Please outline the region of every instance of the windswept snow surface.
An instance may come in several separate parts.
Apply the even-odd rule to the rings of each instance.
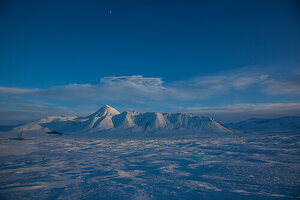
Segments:
[[[42,132],[37,133],[26,132],[22,133],[25,140],[13,140],[11,133],[0,133],[0,199],[121,199],[244,199],[299,199],[300,183],[300,133],[260,134],[216,134],[209,136],[152,137],[144,138],[118,138],[61,136],[49,135]],[[130,119],[126,126],[130,124]]]
[[[280,120],[254,124],[245,126],[252,129],[248,133],[230,130],[210,117],[200,117],[181,113],[129,112],[121,113],[109,106],[105,106],[96,112],[86,117],[50,117],[20,126],[9,132],[0,132],[0,199],[101,199],[226,199],[230,200],[235,199],[300,199],[300,134],[299,129],[279,129],[297,125],[296,119]],[[45,131],[56,131],[64,133],[62,136],[45,134]],[[15,139],[22,130],[24,140]],[[267,128],[277,126],[276,131]],[[259,132],[255,130],[271,130]]]
[[[50,117],[26,124],[15,128],[14,131],[32,131],[37,130],[46,132],[49,131],[58,131],[64,133],[76,134],[97,133],[104,133],[104,134],[123,131],[131,133],[133,132],[141,134],[147,132],[185,132],[185,131],[198,133],[215,132],[232,132],[232,130],[225,127],[215,120],[209,117],[194,116],[189,114],[179,113],[170,113],[148,112],[132,112],[128,111],[121,113],[115,109],[107,105],[105,105],[96,112],[86,117],[57,117],[59,116]]]

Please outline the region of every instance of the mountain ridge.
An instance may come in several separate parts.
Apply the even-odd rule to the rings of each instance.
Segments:
[[[57,131],[66,133],[87,132],[91,133],[120,131],[141,132],[168,132],[176,131],[201,132],[233,132],[234,130],[228,128],[210,117],[198,116],[182,113],[170,113],[125,111],[121,113],[111,106],[105,105],[95,112],[85,117],[65,117],[53,116],[45,118],[19,126],[13,129],[16,131]]]
[[[270,119],[262,118],[251,118],[247,120],[239,121],[241,122],[229,123],[225,124],[225,126],[236,130],[243,131],[249,131],[266,132],[270,132],[270,131],[274,132],[287,131],[300,131],[300,116],[286,116],[284,117],[274,118]]]

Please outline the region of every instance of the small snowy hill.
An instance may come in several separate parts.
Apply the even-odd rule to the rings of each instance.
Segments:
[[[245,131],[257,131],[261,132],[265,131],[270,132],[291,131],[300,131],[300,117],[294,116],[290,116],[292,117],[284,117],[273,119],[262,119],[254,118],[239,122],[226,124],[226,126],[236,130]]]
[[[121,113],[107,104],[94,113],[86,117],[59,117],[55,116],[46,118],[19,126],[14,129],[16,131],[58,131],[64,133],[75,133],[84,132],[94,133],[106,131],[107,132],[118,132],[122,131],[133,132],[172,132],[177,131],[200,132],[232,132],[233,130],[229,129],[210,117],[206,117],[194,116],[189,114],[179,113],[142,112],[132,112],[126,111]]]

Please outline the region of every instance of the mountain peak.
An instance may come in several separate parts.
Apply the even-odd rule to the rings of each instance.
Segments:
[[[102,107],[97,111],[91,115],[89,116],[94,117],[110,116],[112,116],[120,114],[120,112],[114,108],[108,105],[105,105]]]

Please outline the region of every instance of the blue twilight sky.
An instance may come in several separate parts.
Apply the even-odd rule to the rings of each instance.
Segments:
[[[300,2],[296,0],[249,0],[237,1],[225,0],[189,1],[139,0],[135,1],[95,0],[70,1],[40,0],[2,0],[0,4],[0,125],[19,123],[51,115],[83,115],[88,114],[104,104],[108,104],[120,110],[159,111],[185,111],[212,115],[224,122],[253,117],[273,117],[287,115],[300,115]]]

